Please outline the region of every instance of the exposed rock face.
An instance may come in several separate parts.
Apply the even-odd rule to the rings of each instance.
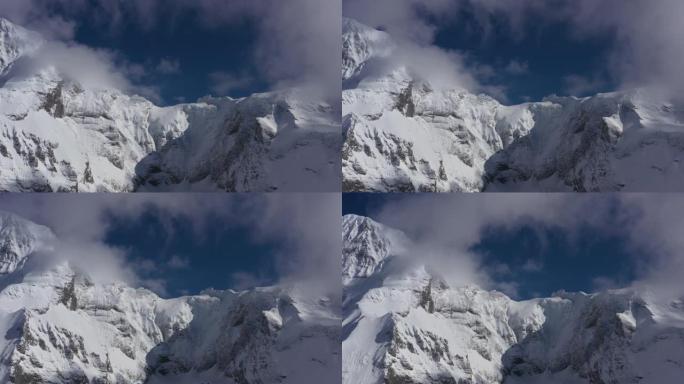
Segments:
[[[340,184],[340,165],[339,154],[341,143],[339,106],[312,99],[304,91],[297,89],[253,95],[244,99],[206,98],[196,103],[159,108],[143,97],[128,95],[116,89],[85,89],[74,79],[67,80],[53,67],[47,66],[30,76],[7,76],[0,90],[0,191],[30,191],[111,192],[183,190],[218,191],[337,191]],[[0,76],[18,60],[38,48],[42,42],[38,36],[2,19],[0,23]]]
[[[343,33],[343,128],[345,135],[342,159],[344,191],[400,192],[555,191],[684,191],[681,161],[684,120],[681,108],[666,99],[647,90],[602,94],[583,99],[551,97],[541,102],[505,106],[487,95],[475,95],[464,89],[447,89],[414,77],[408,68],[394,60],[393,51],[397,49],[390,35],[347,19]]]
[[[402,383],[571,383],[576,384],[651,382],[675,383],[684,372],[684,308],[679,301],[663,303],[644,292],[621,290],[592,294],[557,293],[554,297],[517,302],[498,292],[490,292],[474,287],[450,287],[428,268],[403,263],[390,252],[384,259],[382,266],[369,275],[362,272],[345,283],[343,313],[343,382],[351,384]],[[356,247],[345,247],[342,260],[359,257]],[[367,236],[377,239],[376,248],[385,241],[381,232]],[[374,233],[385,226],[376,223],[367,230]],[[359,237],[359,232],[350,237],[344,232],[345,242]],[[354,216],[346,220],[361,220]]]

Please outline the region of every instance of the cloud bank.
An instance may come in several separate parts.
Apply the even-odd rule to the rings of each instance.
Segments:
[[[375,27],[382,27],[399,39],[424,48],[441,49],[434,46],[435,32],[445,24],[464,24],[473,37],[486,41],[494,31],[493,25],[505,26],[505,30],[516,38],[522,38],[531,33],[542,33],[538,38],[554,38],[543,34],[543,26],[555,23],[565,23],[571,26],[575,38],[580,39],[600,36],[609,38],[613,42],[609,61],[605,63],[604,72],[624,88],[649,87],[665,93],[671,97],[680,98],[684,90],[684,81],[680,74],[684,59],[684,26],[680,17],[684,10],[684,3],[678,0],[634,0],[630,1],[618,0],[520,0],[512,1],[490,0],[379,0],[371,2],[363,0],[343,0],[345,15]],[[576,78],[569,80],[568,88],[570,92],[586,91],[590,81],[581,82]],[[461,65],[456,61],[454,68],[467,72],[482,83],[482,79],[477,76],[477,68]],[[594,84],[605,83],[607,79],[591,79]],[[459,55],[463,54],[442,50],[442,54]],[[471,89],[478,90],[477,84],[470,84]]]
[[[53,251],[42,255],[40,265],[46,268],[66,259],[101,283],[121,281],[134,286],[144,286],[165,295],[163,276],[147,274],[149,270],[162,270],[162,266],[149,265],[149,260],[131,260],[126,250],[107,245],[105,239],[114,219],[137,221],[151,211],[165,224],[166,232],[173,231],[172,221],[179,218],[190,221],[197,239],[210,226],[225,225],[228,232],[234,227],[247,229],[254,241],[275,244],[277,249],[273,259],[280,282],[301,284],[326,293],[339,291],[339,255],[341,251],[340,226],[341,197],[331,194],[289,195],[265,196],[261,195],[148,194],[144,195],[91,195],[87,196],[53,195],[7,195],[0,198],[0,210],[11,212],[53,229],[59,240]],[[251,275],[251,271],[237,271],[236,288],[245,288],[264,282],[259,277]],[[189,260],[176,257],[170,258],[164,267],[188,269]],[[227,270],[226,281],[230,278]]]
[[[632,286],[649,290],[660,297],[674,298],[684,296],[684,283],[681,278],[684,273],[684,242],[682,232],[684,225],[684,197],[677,195],[619,195],[515,194],[495,195],[459,195],[413,196],[391,200],[380,209],[376,217],[381,222],[404,231],[417,243],[406,255],[439,271],[454,285],[475,284],[486,288],[499,289],[515,296],[517,281],[497,278],[497,265],[487,265],[481,256],[471,251],[472,247],[480,241],[488,227],[513,228],[541,226],[563,230],[574,243],[582,242],[579,230],[587,228],[606,235],[619,234],[629,242],[625,244],[631,258],[615,260],[616,267],[631,263],[638,275]],[[614,282],[596,280],[596,289],[614,287]],[[541,267],[531,258],[525,268],[536,269]],[[591,273],[591,265],[587,265],[587,273]]]
[[[161,25],[172,28],[177,19],[195,17],[204,28],[248,22],[256,25],[259,36],[253,51],[255,66],[263,77],[275,88],[298,86],[308,88],[314,97],[324,97],[335,100],[340,98],[341,82],[339,78],[341,42],[339,38],[341,29],[341,7],[337,0],[291,0],[287,1],[267,0],[142,0],[131,1],[110,0],[8,0],[0,3],[0,14],[19,24],[39,31],[51,40],[67,41],[70,45],[74,45],[74,33],[80,24],[87,23],[109,29],[112,34],[132,21],[147,30]],[[101,57],[106,69],[114,62]],[[165,70],[176,67],[164,65]]]

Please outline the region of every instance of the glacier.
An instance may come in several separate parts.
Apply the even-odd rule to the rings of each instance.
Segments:
[[[57,383],[179,383],[250,384],[273,383],[295,384],[340,382],[341,361],[339,300],[310,292],[304,283],[291,283],[239,292],[208,289],[198,295],[166,299],[144,288],[133,288],[123,282],[99,283],[71,262],[45,262],[58,239],[51,230],[12,214],[2,213],[0,217],[0,235],[4,245],[0,257],[3,273],[0,277],[0,331],[4,336],[0,342],[0,382],[22,384]]]
[[[130,95],[118,89],[84,85],[77,79],[66,77],[51,65],[43,65],[27,73],[17,63],[31,59],[46,42],[41,36],[0,17],[0,191],[19,192],[31,191],[88,192],[220,191],[237,192],[253,192],[340,191],[340,106],[335,103],[312,99],[305,87],[279,90],[237,99],[226,97],[206,97],[194,103],[160,107],[141,96]]]
[[[682,299],[666,300],[654,295],[646,288],[628,288],[591,294],[559,292],[548,298],[517,301],[500,292],[484,290],[475,286],[449,286],[443,277],[427,264],[402,262],[402,254],[406,249],[407,237],[369,218],[350,215],[344,217],[343,236],[344,242],[343,265],[358,265],[361,260],[375,260],[365,264],[368,268],[346,270],[344,275],[342,343],[343,359],[343,384],[407,384],[448,383],[452,384],[545,383],[574,384],[621,383],[678,383],[684,373],[684,307]]]
[[[654,90],[646,89],[627,90],[582,98],[550,96],[541,101],[508,106],[485,94],[475,94],[464,88],[449,89],[421,78],[392,54],[400,48],[389,34],[347,18],[343,24],[343,88],[342,124],[345,138],[342,152],[343,190],[347,192],[491,192],[544,191],[548,192],[629,191],[655,192],[684,190],[684,174],[680,165],[684,138],[684,113],[678,104]]]

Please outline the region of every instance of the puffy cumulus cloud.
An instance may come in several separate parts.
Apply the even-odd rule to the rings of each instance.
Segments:
[[[138,0],[134,1],[112,0],[10,0],[0,3],[0,14],[4,14],[16,21],[27,26],[46,25],[61,25],[64,30],[60,35],[69,36],[68,29],[72,34],[75,23],[90,22],[98,26],[108,26],[113,34],[128,22],[134,22],[145,28],[153,28],[163,23],[171,27],[179,20],[186,18],[197,19],[202,26],[209,28],[226,24],[249,22],[255,24],[260,34],[253,50],[255,67],[259,69],[262,76],[276,88],[296,86],[307,87],[314,97],[323,97],[336,100],[340,98],[341,82],[339,78],[341,43],[339,38],[341,29],[341,7],[338,0]],[[52,31],[41,29],[46,33]]]
[[[7,195],[0,198],[0,210],[12,212],[53,229],[59,239],[52,252],[40,258],[42,267],[59,261],[68,260],[98,281],[109,282],[116,280],[147,287],[165,295],[164,275],[157,272],[162,269],[146,260],[131,259],[126,250],[109,246],[105,240],[114,220],[134,221],[151,212],[161,221],[167,231],[173,231],[172,221],[179,219],[187,220],[191,225],[198,240],[209,226],[223,225],[228,232],[233,228],[247,229],[254,241],[270,243],[278,250],[273,259],[282,283],[297,283],[314,292],[326,291],[332,294],[339,292],[339,254],[341,250],[340,227],[341,198],[333,194],[280,195],[268,196],[261,195],[175,194],[147,194],[143,195],[86,195],[82,196],[62,195]],[[237,271],[233,276],[226,276],[226,281],[232,281],[240,289],[264,281],[249,271]],[[166,267],[173,269],[188,268],[192,260],[176,254],[166,261]]]
[[[509,0],[380,0],[371,2],[363,0],[344,0],[344,14],[372,26],[381,26],[400,39],[406,39],[423,46],[433,45],[435,32],[445,23],[458,23],[465,25],[473,37],[485,41],[494,31],[493,25],[508,27],[506,32],[515,37],[521,38],[533,32],[544,39],[543,31],[538,27],[554,23],[569,23],[576,39],[601,36],[613,42],[610,54],[611,58],[602,72],[608,79],[569,79],[568,91],[586,92],[591,83],[617,81],[623,88],[650,87],[663,91],[673,98],[680,98],[684,90],[684,79],[680,74],[684,58],[684,26],[679,17],[684,11],[684,2],[677,0],[634,0],[630,1],[618,0]]]

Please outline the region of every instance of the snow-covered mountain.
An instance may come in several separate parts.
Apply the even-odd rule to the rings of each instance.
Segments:
[[[161,108],[141,96],[130,96],[116,89],[85,88],[76,80],[66,78],[53,67],[45,66],[29,76],[11,70],[12,64],[38,50],[43,41],[38,35],[0,18],[0,108],[0,191],[148,191],[163,190],[244,191],[339,191],[340,107],[310,99],[303,90],[295,89],[254,95],[240,99],[206,97],[196,103]]]
[[[0,76],[4,75],[10,70],[13,63],[18,59],[24,55],[35,51],[42,43],[42,39],[39,34],[33,32],[25,29],[12,23],[6,19],[0,17]]]
[[[0,277],[0,333],[4,336],[0,342],[0,382],[22,384],[55,383],[205,383],[209,384],[332,383],[339,382],[341,360],[339,303],[324,297],[314,297],[301,286],[286,286],[263,288],[242,292],[209,290],[197,296],[164,299],[145,289],[134,289],[122,283],[100,284],[69,263],[58,263],[50,268],[19,269]],[[22,244],[26,259],[35,256],[28,249],[44,250],[42,236],[54,237],[48,229],[13,216],[13,221],[4,218],[3,241],[7,232],[25,240]]]
[[[345,238],[343,245],[343,253],[351,256],[343,258],[342,275],[346,281],[359,277],[368,277],[380,269],[388,256],[399,253],[408,241],[402,232],[391,229],[368,218],[354,215],[346,215],[343,221],[343,231]]]
[[[395,61],[397,45],[388,34],[351,20],[345,20],[343,32],[343,129],[345,133],[342,160],[344,191],[392,191],[468,191],[665,191],[684,190],[684,172],[679,165],[684,137],[684,112],[669,100],[646,90],[602,94],[586,98],[550,97],[541,102],[507,106],[486,95],[475,95],[464,89],[443,89],[413,75],[410,68]]]
[[[13,214],[0,211],[0,276],[8,274],[22,268],[30,254],[41,249],[50,247],[51,242],[55,240],[52,232],[49,228],[38,225]]]
[[[609,383],[679,383],[684,372],[684,300],[663,302],[644,290],[623,289],[593,294],[560,292],[550,298],[516,301],[499,292],[483,290],[474,286],[452,287],[426,265],[403,263],[400,257],[389,252],[380,267],[371,274],[360,273],[346,280],[343,301],[343,384],[414,383],[456,383],[461,384],[532,383],[586,384]],[[345,216],[345,223],[368,221],[366,232],[376,241],[370,247],[381,248],[397,234],[384,235],[383,226],[366,219]],[[358,226],[348,224],[343,234],[345,243],[343,263],[359,257],[359,249],[347,246],[359,238]]]

